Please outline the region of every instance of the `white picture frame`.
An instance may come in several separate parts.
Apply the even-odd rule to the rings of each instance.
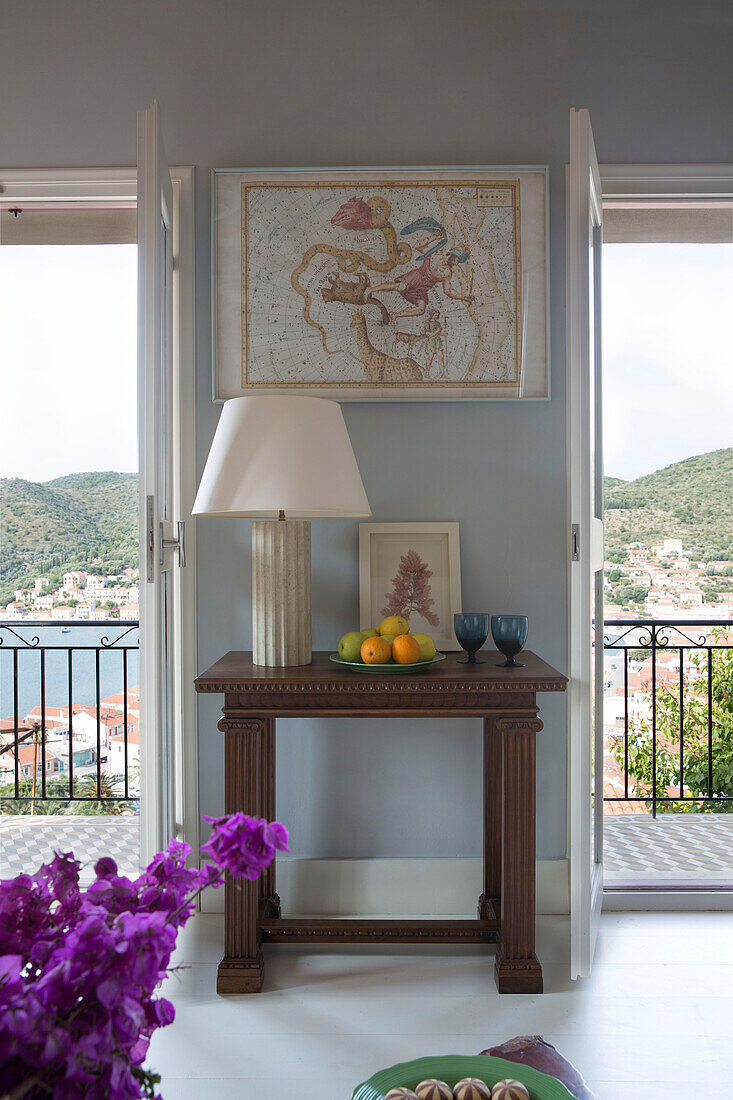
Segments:
[[[212,377],[214,402],[251,393],[298,393],[342,400],[548,400],[550,396],[549,271],[549,169],[542,165],[482,166],[443,168],[355,168],[215,169],[212,174]],[[455,230],[465,219],[440,214],[432,207],[448,193],[467,201],[464,191],[473,193],[481,211],[511,207],[513,260],[510,264],[491,237],[490,216],[480,229]],[[431,290],[419,295],[414,281],[421,262],[439,247],[427,241],[428,229],[414,229],[432,220],[447,234],[444,260],[460,252],[454,275],[441,286],[430,274]],[[344,227],[335,219],[351,203],[368,204],[387,200],[391,220],[377,228]],[[362,277],[370,282],[396,279],[400,290],[374,286],[362,303],[353,287]],[[383,258],[387,230],[395,235],[388,261]]]
[[[459,522],[387,522],[359,524],[359,584],[360,630],[376,627],[390,614],[402,614],[409,621],[411,632],[430,634],[438,651],[461,649],[453,633],[453,615],[461,610]],[[418,556],[419,563],[406,560],[410,551]],[[414,605],[416,580],[419,603]]]

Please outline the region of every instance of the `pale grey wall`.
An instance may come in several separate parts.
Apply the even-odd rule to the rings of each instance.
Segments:
[[[363,165],[548,163],[551,168],[552,401],[548,404],[362,404],[345,411],[375,519],[457,519],[461,524],[464,604],[525,611],[531,616],[531,646],[562,668],[565,660],[564,167],[568,152],[568,108],[589,107],[602,161],[720,161],[733,159],[732,3],[665,0],[641,3],[461,0],[212,0],[3,0],[0,10],[0,166],[13,167],[133,164],[135,157],[135,111],[155,98],[161,102],[170,162],[197,165],[197,452],[202,467],[219,412],[209,401],[209,170],[214,166]],[[475,723],[331,723],[285,729],[280,740],[279,814],[292,828],[298,853],[312,855],[477,855],[479,848],[479,736]],[[249,645],[249,532],[245,523],[205,520],[199,523],[200,667],[228,649]],[[357,618],[356,524],[323,521],[313,524],[315,646],[325,648]],[[539,755],[539,855],[551,857],[565,854],[565,710],[561,699],[546,701]],[[221,808],[222,739],[216,730],[217,702],[208,698],[201,706],[201,809],[211,813]]]

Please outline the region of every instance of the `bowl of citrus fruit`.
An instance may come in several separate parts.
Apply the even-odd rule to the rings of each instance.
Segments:
[[[348,632],[339,641],[337,654],[330,655],[330,661],[360,672],[392,675],[423,671],[426,667],[445,659],[445,655],[437,652],[433,639],[427,634],[411,634],[406,618],[395,614],[384,619],[377,628]]]

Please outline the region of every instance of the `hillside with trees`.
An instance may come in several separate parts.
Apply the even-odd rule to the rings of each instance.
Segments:
[[[709,563],[733,561],[733,447],[692,457],[631,481],[608,477],[604,479],[604,511],[607,561],[626,560],[622,548],[634,542],[640,542],[648,546],[661,544],[665,538],[682,538],[685,551],[691,558]]]
[[[138,564],[138,477],[133,473],[93,472],[76,474],[41,483],[15,479],[0,479],[0,604],[9,603],[15,589],[28,586],[39,573],[58,583],[64,570],[81,569],[97,573],[115,573]],[[682,538],[686,552],[695,560],[720,563],[733,562],[733,447],[695,456],[631,481],[608,477],[604,479],[604,501],[607,561],[626,561],[625,547],[634,541],[656,546],[666,538]],[[728,572],[724,563],[716,570]]]
[[[80,569],[95,573],[118,573],[124,568],[138,566],[138,479],[135,473],[91,472],[68,475],[48,482],[36,483],[18,479],[0,479],[0,603],[5,604],[13,599],[13,590],[30,585],[37,575],[48,575],[52,582],[67,570]]]

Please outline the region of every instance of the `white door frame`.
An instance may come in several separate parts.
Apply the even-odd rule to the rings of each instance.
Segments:
[[[600,811],[595,801],[596,822],[591,822],[593,790],[591,784],[594,749],[591,736],[599,694],[593,697],[594,665],[603,655],[592,646],[591,619],[600,586],[598,571],[603,565],[602,523],[596,516],[600,470],[591,468],[601,427],[599,382],[600,332],[595,324],[600,288],[597,262],[590,264],[591,258],[600,256],[600,235],[602,223],[601,186],[588,111],[571,110],[570,155],[566,191],[566,349],[568,557],[568,808],[571,938],[571,978],[587,976],[591,968],[602,903],[603,870],[598,823]]]
[[[196,549],[195,524],[191,512],[196,490],[195,447],[195,284],[194,167],[171,167],[173,190],[174,308],[173,351],[177,391],[175,395],[174,427],[179,443],[175,453],[174,486],[176,517],[186,521],[186,568],[175,570],[177,616],[175,625],[181,641],[181,666],[176,677],[176,719],[184,732],[181,770],[176,779],[180,803],[175,832],[197,852],[199,832],[197,703],[193,682],[196,671]],[[60,203],[67,207],[90,202],[137,204],[137,167],[130,168],[22,169],[0,169],[0,197],[4,205],[9,202],[30,206]],[[143,860],[153,854],[143,832],[140,839]],[[145,563],[141,563],[141,588]]]
[[[733,201],[733,163],[724,164],[600,164],[599,169],[604,207],[646,205],[663,206],[699,205],[701,201],[707,206],[730,206]],[[709,889],[689,890],[681,889],[672,890],[605,889],[603,908],[614,911],[684,911],[733,910],[733,891]]]
[[[655,200],[662,204],[666,203],[675,204],[687,202],[697,203],[701,200],[729,204],[733,196],[733,164],[603,164],[599,166],[604,206],[615,205],[625,200]]]
[[[180,642],[179,690],[176,697],[177,713],[174,720],[183,734],[182,765],[176,780],[178,786],[177,801],[181,819],[176,824],[180,839],[191,845],[197,859],[199,840],[198,752],[197,698],[193,682],[197,672],[197,594],[196,531],[195,520],[191,513],[197,489],[196,455],[195,350],[195,231],[194,198],[195,169],[191,166],[170,168],[173,191],[173,244],[174,270],[173,362],[176,385],[174,409],[177,442],[174,467],[174,495],[177,517],[186,523],[186,569],[175,569],[175,629]]]

